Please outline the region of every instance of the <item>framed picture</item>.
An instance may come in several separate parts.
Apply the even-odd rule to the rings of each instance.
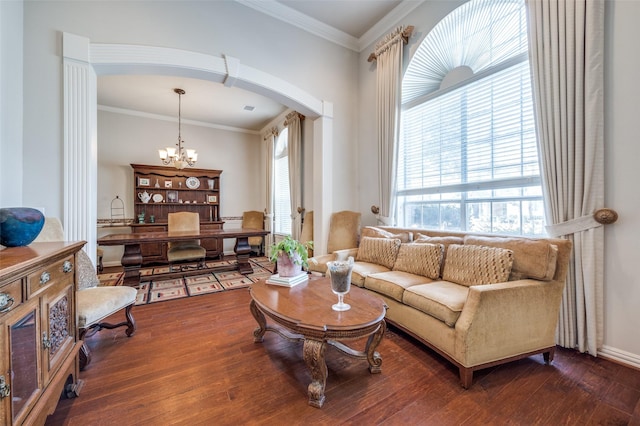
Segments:
[[[178,192],[176,191],[167,191],[166,195],[167,201],[167,202],[171,203],[175,203],[178,202]]]
[[[138,180],[138,186],[149,186],[150,184],[150,179],[148,178],[141,178],[141,176]]]
[[[164,187],[167,188],[172,188],[172,181],[169,180],[164,182]]]
[[[217,201],[217,196],[215,195],[207,195],[207,202],[210,203],[216,203]]]

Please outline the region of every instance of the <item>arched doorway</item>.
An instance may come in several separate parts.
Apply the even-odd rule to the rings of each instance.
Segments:
[[[86,252],[93,258],[96,252],[97,166],[97,106],[96,101],[97,75],[140,74],[174,75],[203,79],[248,90],[271,98],[305,115],[313,122],[314,158],[314,205],[318,204],[316,218],[326,212],[327,223],[331,206],[322,196],[324,189],[331,186],[331,173],[322,173],[330,159],[332,140],[332,105],[313,96],[281,79],[256,69],[244,65],[236,58],[226,56],[220,57],[177,49],[149,46],[92,43],[87,38],[63,32],[64,152],[64,226],[67,240],[87,240]],[[321,228],[317,235],[325,234]]]

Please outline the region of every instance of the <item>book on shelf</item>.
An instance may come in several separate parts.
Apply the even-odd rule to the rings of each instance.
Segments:
[[[266,283],[269,284],[292,287],[296,285],[308,281],[308,274],[304,271],[299,274],[293,277],[280,277],[279,274],[275,274],[266,280]]]

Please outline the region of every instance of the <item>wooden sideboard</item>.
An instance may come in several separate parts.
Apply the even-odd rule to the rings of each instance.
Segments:
[[[83,246],[85,242],[45,242],[27,246],[0,249],[0,425],[44,424],[47,416],[53,412],[63,391],[69,396],[77,396],[82,382],[78,380],[79,364],[79,350],[82,344],[78,339],[76,324],[76,254]]]
[[[133,233],[167,232],[168,214],[181,211],[198,212],[200,219],[201,230],[222,230],[224,222],[220,220],[221,193],[220,188],[220,182],[221,170],[215,170],[191,168],[179,169],[168,167],[149,165],[131,164],[134,174],[133,178],[134,186],[134,222],[131,227]],[[160,242],[141,244],[141,252],[144,264],[167,263],[167,244]],[[207,249],[207,258],[218,258],[223,252],[222,243],[217,240],[209,240],[201,244]],[[146,202],[138,195],[146,193],[151,197]],[[138,219],[142,213],[144,217],[143,222]]]

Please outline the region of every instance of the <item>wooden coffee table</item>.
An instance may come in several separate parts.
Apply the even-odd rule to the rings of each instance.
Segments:
[[[309,404],[319,408],[323,405],[325,398],[324,392],[327,378],[327,369],[325,355],[327,344],[333,346],[345,355],[368,361],[370,373],[380,373],[382,361],[380,354],[375,350],[383,338],[386,329],[385,316],[386,306],[381,299],[374,297],[357,287],[351,285],[351,290],[345,297],[345,302],[351,305],[351,310],[339,312],[332,310],[331,306],[337,302],[337,297],[331,290],[330,279],[322,277],[310,277],[309,281],[290,288],[268,284],[263,281],[255,282],[250,289],[251,296],[250,309],[259,326],[254,330],[254,342],[262,342],[265,331],[272,331],[290,340],[303,340],[303,358],[312,376],[312,380],[308,387]],[[364,351],[358,351],[341,342],[361,338],[369,335]],[[277,326],[268,325],[265,316],[269,317]]]

